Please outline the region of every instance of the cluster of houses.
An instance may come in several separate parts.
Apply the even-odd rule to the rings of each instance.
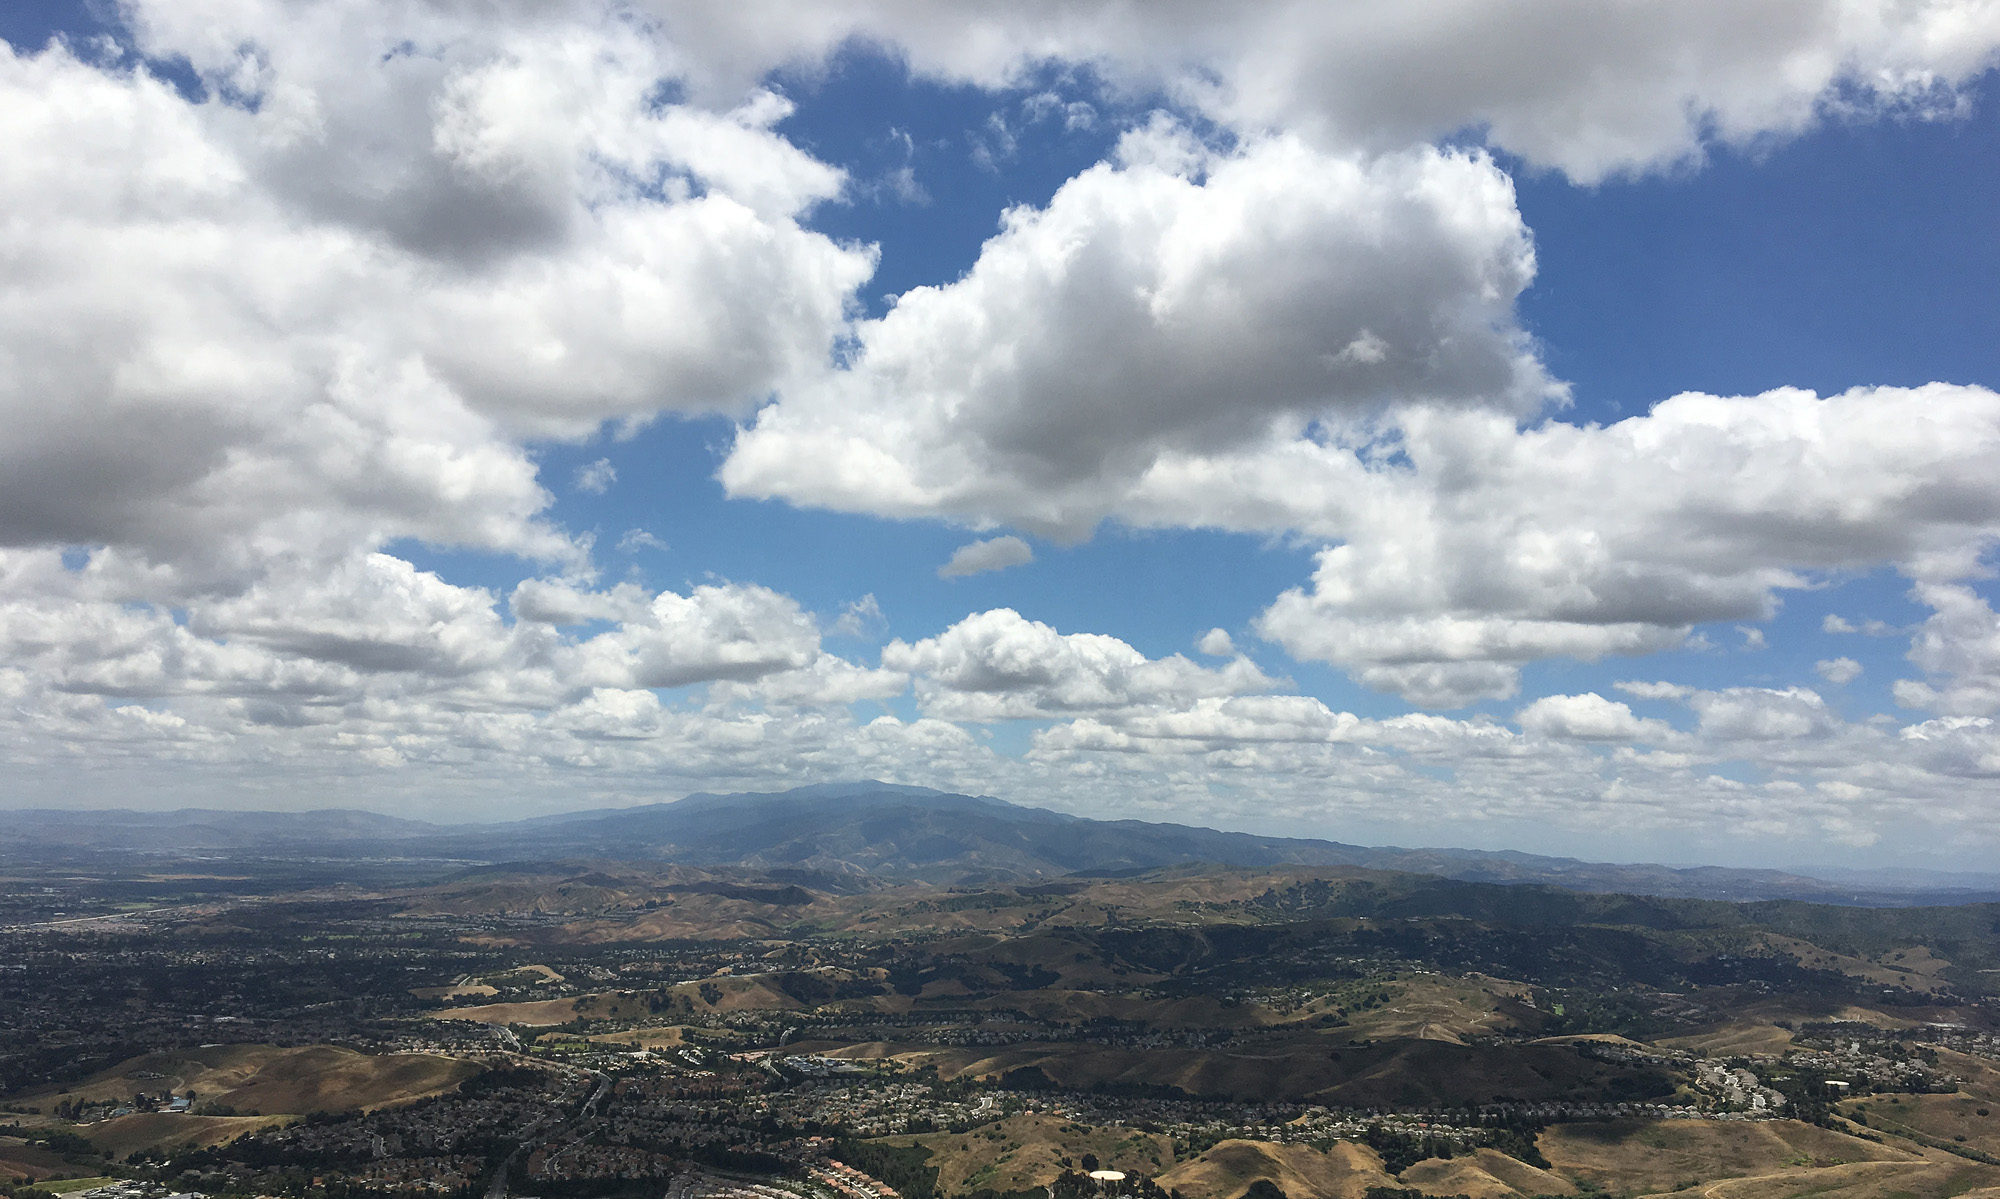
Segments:
[[[98,1187],[72,1193],[68,1199],[209,1199],[204,1193],[189,1191],[177,1191],[160,1183],[138,1180],[122,1180]]]
[[[1949,1091],[1955,1089],[1959,1081],[1955,1076],[1939,1071],[1931,1062],[1899,1052],[1900,1046],[1849,1040],[1845,1042],[1792,1051],[1786,1061],[1826,1073],[1845,1076],[1839,1087],[1846,1089],[1854,1083],[1861,1083],[1872,1089],[1888,1091]]]
[[[1786,1100],[1781,1093],[1763,1084],[1755,1073],[1744,1067],[1732,1067],[1721,1061],[1703,1060],[1696,1063],[1693,1074],[1694,1086],[1715,1101],[1705,1110],[1744,1113],[1752,1115],[1774,1114],[1785,1106]]]

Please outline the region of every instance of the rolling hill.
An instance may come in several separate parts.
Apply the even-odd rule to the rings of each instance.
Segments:
[[[1874,906],[1969,902],[2000,898],[2000,878],[1847,874],[1831,880],[1772,870],[1597,863],[1508,851],[1357,846],[1329,840],[1267,836],[1167,823],[1094,819],[982,797],[874,782],[803,787],[769,794],[693,795],[679,801],[571,813],[506,823],[439,825],[357,811],[231,812],[192,809],[170,812],[0,810],[0,861],[47,861],[80,854],[285,856],[430,858],[460,863],[598,859],[744,868],[822,888],[861,887],[876,881],[963,884],[1071,876],[1115,877],[1189,862],[1248,868],[1344,866],[1427,874],[1470,882],[1543,884],[1590,892],[1737,900],[1789,899]]]

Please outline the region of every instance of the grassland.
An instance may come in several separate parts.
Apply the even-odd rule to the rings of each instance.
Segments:
[[[119,1160],[140,1152],[187,1146],[201,1148],[224,1144],[255,1130],[285,1122],[292,1117],[277,1115],[249,1116],[215,1116],[159,1113],[135,1113],[86,1126],[81,1132],[93,1146]]]
[[[27,1092],[9,1102],[48,1108],[63,1102],[99,1103],[125,1100],[137,1093],[195,1092],[197,1112],[225,1107],[241,1115],[301,1114],[316,1111],[345,1111],[413,1101],[445,1091],[479,1071],[470,1063],[428,1054],[365,1054],[334,1046],[280,1047],[261,1045],[231,1045],[152,1053],[129,1059],[61,1091]],[[187,1121],[197,1116],[161,1114],[161,1121]]]
[[[1992,1101],[1961,1093],[1943,1094],[1900,1095],[1892,1098],[1877,1096],[1840,1105],[1843,1114],[1864,1113],[1868,1127],[1897,1135],[1910,1134],[1944,1144],[1961,1145],[2000,1157],[2000,1117]]]
[[[929,1164],[939,1169],[939,1182],[950,1195],[985,1188],[1003,1191],[1045,1186],[1067,1169],[1075,1169],[1085,1154],[1093,1155],[1107,1168],[1156,1177],[1176,1164],[1170,1139],[1135,1131],[1073,1124],[1059,1117],[1024,1113],[962,1134],[934,1133],[884,1138],[884,1143],[895,1145],[919,1144],[933,1152]]]
[[[1543,1132],[1537,1144],[1555,1172],[1610,1191],[1632,1194],[1663,1193],[1695,1189],[1727,1179],[1767,1178],[1778,1175],[1809,1177],[1831,1182],[1844,1176],[1819,1173],[1856,1162],[1906,1167],[1930,1165],[1922,1153],[1888,1145],[1878,1145],[1826,1129],[1794,1121],[1732,1122],[1686,1120],[1662,1121],[1627,1121],[1557,1125]],[[1896,1171],[1861,1171],[1858,1178],[1888,1177]]]
[[[23,1178],[34,1180],[77,1174],[78,1170],[60,1155],[15,1137],[0,1137],[0,1180]]]
[[[1236,1199],[1256,1181],[1265,1180],[1277,1185],[1288,1196],[1318,1196],[1327,1199],[1359,1199],[1370,1186],[1399,1186],[1372,1150],[1353,1144],[1338,1144],[1328,1153],[1308,1146],[1228,1139],[1159,1177],[1160,1184],[1193,1199]]]
[[[1464,1195],[1471,1199],[1514,1199],[1519,1196],[1559,1196],[1576,1194],[1577,1188],[1570,1180],[1555,1172],[1541,1169],[1490,1149],[1482,1148],[1472,1153],[1448,1159],[1430,1158],[1408,1167],[1397,1178],[1403,1187],[1438,1195]]]
[[[761,974],[741,976],[725,976],[676,984],[648,992],[604,991],[558,999],[536,1000],[459,1007],[440,1014],[451,1018],[496,1025],[552,1026],[584,1021],[632,1021],[665,1012],[803,1011],[812,1005],[783,989],[781,975]],[[821,971],[827,976],[845,976],[843,971]]]
[[[66,1194],[89,1189],[115,1181],[111,1176],[99,1176],[57,1180],[44,1183],[39,1188],[57,1194]]]

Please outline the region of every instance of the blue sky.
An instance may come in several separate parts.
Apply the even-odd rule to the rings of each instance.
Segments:
[[[1973,866],[2000,840],[2000,628],[1990,574],[2000,521],[2000,222],[2000,30],[1973,5],[1823,18],[1823,6],[1644,5],[1559,19],[1552,6],[1491,4],[1447,21],[1249,5],[1237,19],[1048,6],[1011,15],[878,2],[714,12],[659,2],[485,18],[471,5],[135,3],[119,9],[14,8],[0,22],[7,257],[19,265],[1,314],[0,747],[17,805],[357,806],[463,820],[870,776],[1073,810],[1378,842],[1479,845],[1622,859]]]

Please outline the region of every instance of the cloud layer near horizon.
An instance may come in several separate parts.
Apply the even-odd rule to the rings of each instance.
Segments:
[[[1381,820],[1713,830],[1859,846],[1912,819],[1985,843],[2000,754],[2000,623],[1980,588],[2000,525],[2000,396],[1974,382],[1673,398],[1610,426],[1579,423],[1515,309],[1537,266],[1505,156],[1582,181],[1698,165],[1707,147],[1791,136],[1824,119],[1951,118],[2000,45],[1989,3],[1309,5],[1183,6],[824,4],[771,7],[139,3],[112,41],[0,49],[0,261],[0,697],[0,746],[28,801],[150,783],[162,799],[361,793],[480,796],[503,784],[581,798],[861,774],[1001,791],[1111,812],[1204,813],[1224,794],[1243,820],[1303,828],[1335,811]],[[592,537],[552,518],[552,490],[625,487],[609,459],[547,479],[537,452],[683,415],[737,420],[717,476],[732,495],[980,530],[944,570],[955,577],[1030,563],[1028,535],[1075,545],[1108,524],[1296,539],[1316,547],[1316,567],[1247,627],[1201,638],[1208,665],[997,606],[836,654],[847,621],[757,582],[605,583]],[[917,75],[998,91],[1059,67],[1137,113],[1106,159],[1002,218],[968,270],[861,314],[878,251],[814,227],[860,185],[784,132],[792,107],[771,73],[819,70],[857,39],[893,48]],[[1911,715],[1849,720],[1795,683],[1520,696],[1523,668],[1685,647],[1708,623],[1768,621],[1787,594],[1871,570],[1896,572],[1925,616],[1893,694]],[[1512,718],[1341,713],[1235,649],[1250,636],[1424,709],[1518,702]],[[497,554],[519,564],[511,591],[452,582],[397,551],[408,542]],[[1842,656],[1818,663],[1826,687],[1852,684],[1860,664]]]

